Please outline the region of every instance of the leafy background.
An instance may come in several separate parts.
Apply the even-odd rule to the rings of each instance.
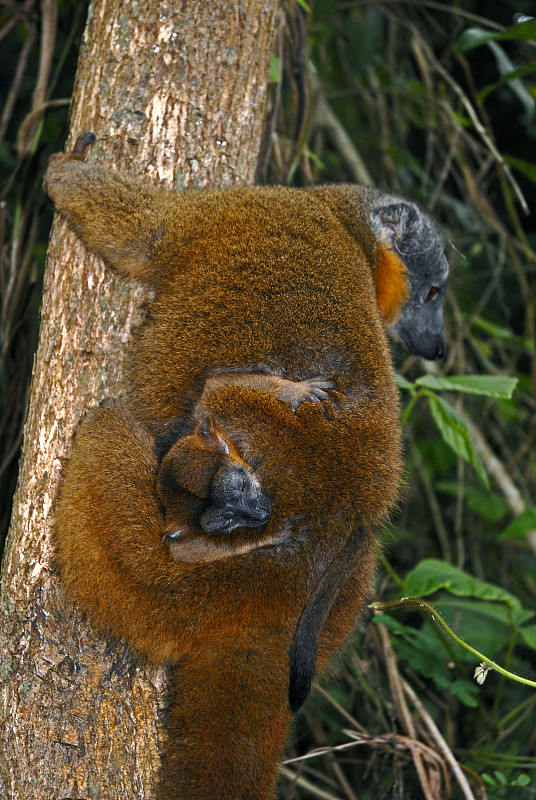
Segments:
[[[446,302],[449,349],[445,362],[428,364],[393,347],[403,401],[407,464],[406,498],[386,531],[376,600],[389,603],[382,615],[367,614],[357,635],[299,715],[282,774],[281,797],[351,800],[470,798],[534,798],[536,794],[536,690],[490,671],[482,687],[472,677],[479,660],[450,640],[431,618],[414,607],[398,609],[392,605],[402,595],[430,599],[452,628],[476,649],[519,675],[536,680],[536,357],[536,216],[536,22],[521,20],[535,10],[528,0],[492,4],[478,0],[382,2],[322,0],[285,3],[272,68],[271,98],[257,180],[302,185],[314,182],[356,181],[376,184],[407,195],[433,212],[445,234],[452,271]],[[69,100],[87,8],[81,0],[2,0],[0,7],[0,353],[0,420],[1,530],[7,530],[38,327],[38,313],[51,210],[41,191],[41,176],[49,154],[62,148],[67,134]]]

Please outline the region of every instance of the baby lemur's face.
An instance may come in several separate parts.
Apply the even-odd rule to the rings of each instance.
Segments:
[[[195,517],[201,511],[198,521],[205,533],[216,535],[223,533],[227,534],[239,527],[256,528],[267,523],[271,515],[271,502],[261,489],[259,480],[249,465],[245,462],[224,430],[215,425],[213,418],[204,418],[196,426],[192,434],[178,439],[162,460],[157,478],[157,493],[170,521],[167,537],[171,539],[180,539],[185,531],[191,532],[191,520],[184,526],[175,523],[183,517],[189,504],[196,510]]]
[[[234,463],[227,463],[216,474],[211,485],[208,507],[201,516],[200,521],[201,526],[206,533],[228,533],[239,527],[254,528],[264,525],[269,519],[271,515],[271,503],[268,497],[261,490],[259,482],[253,472],[245,466]]]

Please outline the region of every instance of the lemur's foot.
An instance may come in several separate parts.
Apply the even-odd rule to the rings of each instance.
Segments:
[[[64,207],[67,198],[75,196],[80,187],[84,187],[87,176],[88,165],[83,161],[90,145],[94,143],[96,136],[92,133],[85,133],[78,137],[71,153],[54,153],[50,157],[44,177],[43,183],[45,191],[55,205],[57,210],[61,211]]]
[[[79,160],[84,160],[85,153],[90,145],[94,143],[96,139],[95,135],[91,132],[87,132],[79,136],[77,139],[71,154],[70,153],[70,157]]]

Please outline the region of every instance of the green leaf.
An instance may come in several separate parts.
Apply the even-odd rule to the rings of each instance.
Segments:
[[[536,625],[530,625],[530,626],[519,627],[519,634],[525,644],[526,645],[536,651]]]
[[[323,163],[319,158],[316,153],[315,153],[309,149],[307,149],[307,154],[312,163],[316,166],[321,170],[325,168]]]
[[[472,124],[471,120],[466,116],[457,111],[451,107],[449,109],[449,113],[454,120],[463,128],[471,128]]]
[[[529,351],[534,353],[534,344],[533,340],[527,337],[516,336],[510,329],[480,317],[477,317],[472,320],[474,326],[478,327],[488,333],[492,338],[505,341],[515,346],[519,346],[523,347]]]
[[[396,619],[388,614],[379,613],[375,613],[372,618],[372,622],[376,624],[382,624],[389,628],[394,634],[401,634],[405,631],[405,626],[400,622]]]
[[[466,52],[488,42],[493,39],[497,38],[498,34],[488,30],[474,27],[466,29],[461,35],[457,41],[455,49],[459,52]]]
[[[456,615],[462,614],[470,617],[477,616],[484,620],[477,623],[477,627],[485,626],[490,628],[503,625],[511,631],[512,621],[518,626],[523,625],[534,618],[535,614],[534,610],[528,610],[520,606],[517,598],[513,596],[513,602],[519,604],[517,608],[512,608],[510,604],[477,598],[463,598],[453,595],[443,593],[434,601],[434,605],[446,619],[451,621],[454,627],[456,626]],[[502,591],[502,587],[493,587]],[[510,633],[504,635],[510,636]]]
[[[449,594],[443,591],[433,601],[434,606],[449,626],[464,640],[481,652],[491,657],[497,656],[508,648],[512,635],[525,625],[529,628],[528,624],[534,617],[534,612],[523,609],[515,611],[505,603],[493,602],[476,598],[464,597]],[[467,651],[462,651],[459,645],[452,645],[456,650],[461,661],[470,662],[472,657]]]
[[[487,488],[490,485],[478,453],[474,449],[469,431],[465,424],[451,405],[446,400],[435,395],[429,395],[430,409],[434,420],[445,442],[460,456],[473,466]]]
[[[420,630],[405,626],[386,615],[375,615],[374,622],[383,622],[390,630],[392,636],[391,640],[397,656],[408,663],[413,669],[422,675],[433,680],[438,690],[442,693],[448,690],[454,694],[461,702],[470,707],[477,705],[478,687],[471,681],[462,679],[454,680],[452,671],[446,666],[446,661],[450,659],[450,651],[445,649],[443,653],[435,635],[430,635],[430,630],[426,627]]]
[[[405,377],[398,373],[395,373],[395,383],[399,388],[409,390],[413,390],[414,384],[407,380]]]
[[[273,55],[270,62],[269,81],[272,83],[278,83],[279,79],[280,67],[280,60],[277,56]]]
[[[496,38],[502,40],[522,40],[529,41],[536,40],[536,20],[534,19],[527,22],[513,25],[497,36]]]
[[[465,705],[473,708],[478,706],[479,687],[476,683],[472,683],[466,680],[458,679],[448,686],[448,690],[460,700]]]
[[[528,508],[514,519],[507,527],[499,537],[500,540],[504,540],[512,538],[522,538],[532,531],[536,531],[536,507],[533,506]]]
[[[481,395],[503,399],[510,399],[519,379],[501,375],[497,376],[487,375],[468,375],[445,377],[438,377],[431,375],[423,375],[415,381],[416,385],[436,390],[464,392],[468,394]]]
[[[503,74],[501,78],[496,82],[487,86],[478,93],[478,98],[481,103],[494,91],[502,86],[510,84],[515,84],[519,87],[519,79],[536,71],[536,64],[532,63],[520,68],[509,71]],[[528,102],[532,107],[534,103],[531,97],[530,93],[526,90],[522,88],[523,98],[522,102],[525,106]]]
[[[494,41],[490,41],[488,45],[495,58],[498,70],[501,76],[511,76],[507,82],[510,90],[514,92],[525,109],[525,117],[527,121],[531,121],[534,117],[535,105],[535,100],[522,81],[513,77],[515,70],[514,65],[505,51],[503,47],[498,44]]]
[[[502,588],[475,578],[458,567],[436,559],[424,559],[406,577],[402,591],[406,596],[419,597],[431,594],[443,589],[457,596],[468,596],[488,601],[504,603],[515,612],[521,611],[521,605],[518,599]]]
[[[457,52],[465,52],[488,42],[502,40],[532,40],[536,39],[536,20],[532,20],[527,22],[511,26],[502,33],[493,32],[480,28],[469,28],[464,31],[458,40],[456,47]]]

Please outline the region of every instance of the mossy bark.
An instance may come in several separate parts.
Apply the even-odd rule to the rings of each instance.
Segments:
[[[160,721],[166,678],[164,669],[140,663],[126,646],[96,638],[76,610],[67,607],[54,565],[51,531],[56,493],[76,425],[88,408],[124,390],[123,369],[131,329],[141,321],[144,289],[121,280],[87,252],[59,218],[51,234],[43,301],[40,341],[36,358],[21,468],[3,569],[0,600],[0,797],[21,800],[73,798],[153,798],[159,767],[159,743],[164,735]],[[88,158],[172,186],[228,185],[253,181],[263,122],[270,61],[278,11],[278,0],[232,0],[215,3],[167,0],[149,3],[96,0],[90,8],[73,97],[68,150],[79,134],[92,130],[98,138]]]

